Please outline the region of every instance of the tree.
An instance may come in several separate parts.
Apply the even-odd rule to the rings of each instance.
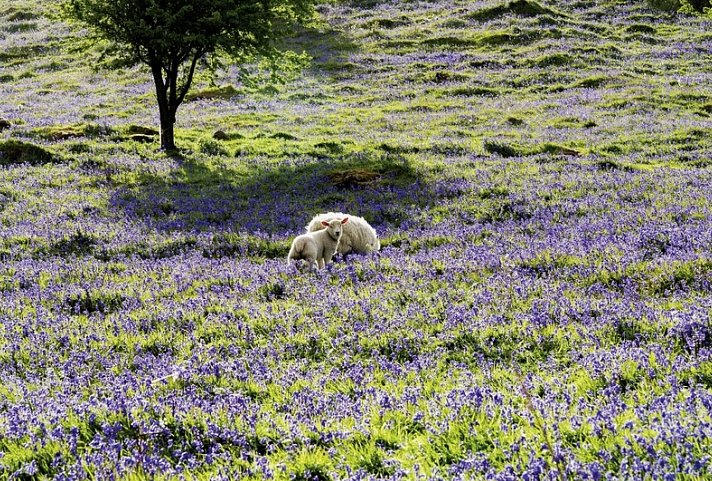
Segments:
[[[210,54],[222,51],[244,58],[248,55],[273,51],[275,40],[285,32],[286,27],[310,17],[312,10],[311,0],[64,0],[64,10],[68,17],[84,23],[100,37],[110,41],[119,48],[123,57],[132,64],[142,63],[148,66],[154,81],[160,117],[161,149],[175,151],[174,128],[177,111],[189,90],[199,61]]]

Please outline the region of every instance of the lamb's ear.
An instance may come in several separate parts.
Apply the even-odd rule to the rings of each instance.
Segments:
[[[341,220],[341,224],[345,224],[348,223],[349,218],[347,217],[345,217],[345,218]]]
[[[327,227],[329,227],[330,223],[329,225],[329,222],[325,221],[321,221],[321,225]]]

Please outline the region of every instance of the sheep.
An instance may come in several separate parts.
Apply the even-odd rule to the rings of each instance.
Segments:
[[[311,269],[317,267],[324,268],[325,264],[330,262],[337,249],[339,242],[342,237],[343,225],[348,225],[349,217],[321,221],[321,225],[325,228],[314,232],[310,232],[297,236],[293,241],[287,259],[287,265],[290,265],[292,260],[306,259]]]
[[[365,219],[357,216],[352,216],[338,212],[330,212],[316,215],[305,228],[309,232],[314,232],[323,229],[323,221],[328,221],[335,218],[342,218],[347,217],[351,220],[344,226],[342,237],[338,245],[338,252],[345,258],[350,252],[365,254],[380,250],[380,243],[376,232],[368,223]]]

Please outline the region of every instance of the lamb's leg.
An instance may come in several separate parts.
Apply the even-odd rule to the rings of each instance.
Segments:
[[[317,266],[318,266],[318,262],[316,258],[312,256],[310,256],[306,258],[310,270],[316,270]]]
[[[325,266],[325,260],[326,259],[322,258],[318,260],[319,268],[323,269]]]

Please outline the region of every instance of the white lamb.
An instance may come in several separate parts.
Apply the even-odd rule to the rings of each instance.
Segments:
[[[314,232],[310,232],[297,236],[293,241],[287,259],[287,266],[293,260],[306,259],[311,269],[318,267],[323,268],[325,264],[330,262],[337,249],[339,242],[342,237],[343,225],[348,225],[349,219],[347,216],[342,219],[333,219],[327,222],[326,220],[321,222],[323,229]]]
[[[344,257],[351,252],[365,254],[380,250],[380,243],[376,232],[368,223],[365,219],[357,216],[352,216],[338,212],[329,212],[316,215],[306,227],[307,232],[315,232],[324,229],[323,222],[338,218],[348,217],[350,220],[348,224],[344,226],[342,237],[338,245],[338,250]]]

